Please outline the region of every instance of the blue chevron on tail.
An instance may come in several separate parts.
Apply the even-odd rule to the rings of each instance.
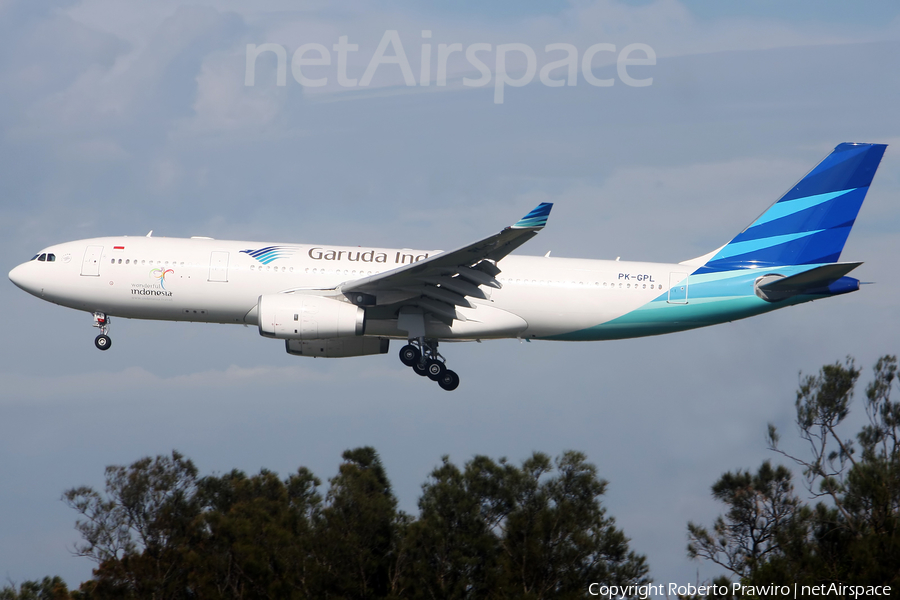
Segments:
[[[883,144],[842,143],[753,223],[717,252],[697,273],[772,266],[833,263],[838,259],[886,148]]]

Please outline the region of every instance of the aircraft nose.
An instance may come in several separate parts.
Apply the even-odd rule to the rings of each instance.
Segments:
[[[16,285],[21,288],[22,286],[21,282],[22,280],[23,265],[19,265],[10,271],[8,276],[11,281]]]
[[[37,283],[34,279],[30,263],[24,263],[17,266],[10,271],[8,277],[16,286],[25,291],[32,294],[38,294],[37,287]]]

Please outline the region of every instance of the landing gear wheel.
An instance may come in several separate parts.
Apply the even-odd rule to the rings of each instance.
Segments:
[[[453,371],[448,369],[445,369],[441,377],[437,380],[440,387],[445,390],[452,391],[458,387],[460,382],[459,376]]]
[[[429,378],[434,381],[439,381],[446,370],[445,365],[437,359],[431,358],[426,361],[426,373]]]
[[[420,360],[421,354],[418,348],[410,344],[408,344],[400,349],[399,356],[402,363],[407,366],[412,367]]]
[[[427,371],[428,366],[426,362],[420,361],[416,361],[412,366],[413,371],[417,374],[421,376],[428,376],[428,369]]]
[[[102,351],[108,350],[111,346],[111,340],[108,335],[110,324],[110,319],[104,312],[92,312],[93,322],[93,327],[99,328],[99,334],[95,339],[95,346]]]

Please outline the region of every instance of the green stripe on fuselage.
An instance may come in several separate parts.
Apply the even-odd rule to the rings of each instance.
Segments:
[[[549,340],[572,341],[611,340],[657,335],[692,329],[750,317],[784,307],[825,297],[821,295],[800,295],[778,302],[768,302],[755,294],[755,280],[761,276],[775,272],[785,276],[810,269],[810,264],[799,267],[792,266],[775,269],[754,269],[695,275],[691,275],[688,280],[688,303],[668,303],[668,292],[639,308],[608,322],[568,333],[540,338]]]

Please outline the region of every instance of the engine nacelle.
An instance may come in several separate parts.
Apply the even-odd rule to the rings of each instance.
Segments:
[[[339,338],[308,340],[299,340],[295,339],[285,340],[286,350],[289,354],[300,356],[325,357],[333,358],[361,356],[387,353],[389,349],[389,342],[388,338],[368,337],[345,337]]]
[[[333,338],[361,336],[365,331],[365,310],[358,306],[337,300],[320,296],[299,294],[274,294],[260,296],[258,302],[258,324],[260,335],[276,339],[318,340]]]

